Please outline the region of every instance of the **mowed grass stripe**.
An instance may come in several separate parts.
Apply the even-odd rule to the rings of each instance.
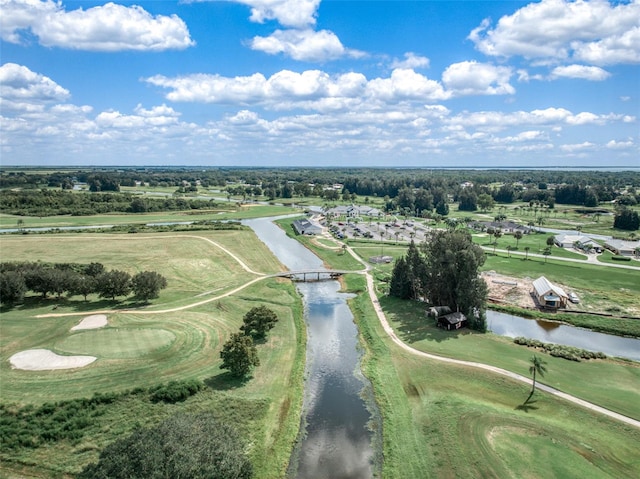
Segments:
[[[175,334],[167,330],[157,329],[110,328],[104,330],[88,331],[71,335],[56,344],[56,350],[62,351],[74,354],[84,354],[93,355],[99,358],[134,358],[142,356],[160,348],[167,347],[176,339]]]

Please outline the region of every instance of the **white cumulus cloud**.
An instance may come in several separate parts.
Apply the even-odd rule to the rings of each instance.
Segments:
[[[68,98],[70,94],[68,90],[62,87],[49,78],[41,74],[33,72],[27,67],[13,63],[6,63],[0,67],[0,97],[4,100],[18,100],[34,102],[45,102],[62,101]]]
[[[512,73],[511,67],[497,66],[484,63],[478,63],[474,61],[465,61],[451,65],[442,73],[442,79],[445,86],[456,96],[463,95],[490,95],[511,94],[515,93],[515,89],[509,83]]]
[[[470,33],[469,38],[475,43],[478,50],[488,55],[505,57],[520,56],[530,59],[561,61],[573,59],[599,65],[640,62],[640,0],[633,0],[628,3],[611,3],[606,0],[544,0],[524,6],[511,15],[502,16],[494,27],[488,19]]]
[[[321,0],[231,0],[251,7],[251,13],[250,20],[254,22],[263,23],[269,20],[275,20],[279,23],[284,26],[296,28],[303,28],[316,24],[316,18],[317,10]]]
[[[416,54],[412,52],[408,52],[404,54],[404,60],[394,59],[391,66],[394,69],[398,68],[405,69],[428,68],[430,63],[429,58],[422,56]]]
[[[175,101],[247,105],[261,105],[273,109],[288,109],[301,108],[322,111],[355,108],[375,108],[381,105],[402,102],[432,103],[449,97],[439,82],[430,79],[410,69],[395,69],[389,77],[368,80],[362,73],[349,73],[334,75],[318,70],[308,70],[300,73],[287,70],[280,71],[267,78],[259,73],[241,77],[225,77],[218,75],[199,74],[172,78],[159,75],[145,79],[148,83],[171,90],[165,95],[168,100]]]
[[[25,32],[29,31],[38,38],[39,43],[45,46],[80,50],[113,52],[126,50],[145,51],[161,51],[169,49],[183,49],[194,45],[185,22],[175,15],[167,16],[161,15],[153,16],[141,7],[135,5],[130,7],[111,3],[86,9],[65,10],[61,3],[50,0],[0,0],[0,7],[2,11],[1,33],[4,40],[14,43],[21,43],[24,39]]]
[[[361,52],[345,48],[338,38],[333,32],[326,30],[315,31],[310,29],[302,30],[277,30],[272,34],[266,37],[256,36],[251,40],[250,45],[252,49],[271,54],[284,54],[298,61],[307,61],[322,62],[346,56],[357,58],[365,55]]]
[[[551,73],[550,77],[551,79],[562,78],[568,78],[583,79],[593,81],[603,81],[610,77],[610,73],[600,67],[580,65],[574,64],[575,65],[559,66],[554,68]]]

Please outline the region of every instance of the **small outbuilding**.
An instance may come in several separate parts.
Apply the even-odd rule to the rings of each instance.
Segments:
[[[292,225],[297,234],[308,235],[316,235],[322,233],[322,226],[307,219],[298,219],[293,222]]]
[[[538,303],[542,308],[554,310],[561,308],[565,308],[567,304],[568,296],[562,288],[552,283],[546,277],[542,276],[541,277],[533,281],[533,293]]]
[[[438,323],[438,327],[449,330],[455,329],[459,329],[467,325],[467,318],[463,313],[459,312],[454,312],[438,317],[437,319]]]

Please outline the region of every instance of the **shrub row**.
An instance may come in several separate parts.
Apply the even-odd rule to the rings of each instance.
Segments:
[[[611,259],[617,261],[629,262],[631,261],[631,257],[624,256],[618,255],[614,255],[616,256],[612,256]]]
[[[22,407],[0,404],[0,442],[5,449],[36,448],[46,444],[65,440],[76,443],[82,440],[89,427],[95,423],[95,418],[105,413],[106,407],[115,402],[132,397],[136,397],[156,403],[160,402],[173,403],[186,400],[205,387],[201,381],[193,380],[172,381],[167,384],[161,384],[147,389],[139,388],[118,393],[95,394],[93,397],[56,402],[48,402],[39,406],[29,405]]]
[[[547,352],[552,356],[579,362],[583,359],[587,360],[592,359],[603,359],[607,357],[603,352],[595,352],[570,346],[547,343],[538,340],[521,337],[515,337],[514,343],[527,346],[533,348],[543,350]]]

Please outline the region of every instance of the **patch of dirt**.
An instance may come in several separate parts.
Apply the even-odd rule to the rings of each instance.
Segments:
[[[533,278],[517,278],[499,274],[493,271],[482,272],[482,276],[488,287],[488,295],[490,299],[503,303],[525,308],[534,308],[537,306],[531,294]]]

